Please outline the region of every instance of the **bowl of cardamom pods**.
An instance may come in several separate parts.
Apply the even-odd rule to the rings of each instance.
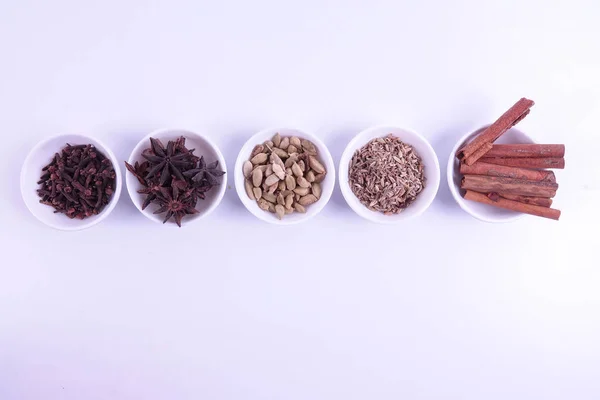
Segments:
[[[325,206],[331,197],[335,183],[335,171],[333,159],[325,144],[317,137],[301,130],[290,128],[272,128],[261,131],[250,138],[241,149],[236,162],[234,175],[236,190],[241,201],[250,212],[262,221],[282,225],[288,225],[303,222],[317,215]]]

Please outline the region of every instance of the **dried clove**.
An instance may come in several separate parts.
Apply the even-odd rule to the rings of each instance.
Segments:
[[[115,185],[116,175],[112,163],[91,144],[67,145],[59,153],[55,153],[50,163],[42,168],[42,173],[38,182],[41,187],[37,191],[41,203],[53,207],[56,213],[62,213],[72,219],[83,219],[100,213],[111,200]],[[99,180],[100,186],[95,185]]]

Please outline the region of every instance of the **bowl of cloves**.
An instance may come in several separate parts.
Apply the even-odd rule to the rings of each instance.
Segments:
[[[206,137],[184,129],[163,129],[151,133],[142,139],[134,149],[125,165],[127,169],[126,180],[128,192],[134,204],[142,214],[153,221],[170,226],[182,226],[208,215],[218,206],[224,195],[226,187],[226,166],[224,158],[216,145]]]
[[[107,217],[114,208],[120,195],[122,183],[117,160],[112,151],[98,140],[89,136],[77,134],[66,134],[53,137],[40,142],[31,150],[24,163],[21,173],[21,191],[25,204],[34,216],[47,225],[60,230],[80,230],[93,226]]]

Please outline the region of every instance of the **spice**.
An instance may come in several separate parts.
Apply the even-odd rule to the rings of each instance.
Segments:
[[[508,110],[499,118],[472,141],[458,151],[457,156],[460,160],[465,162],[467,165],[471,165],[492,149],[492,143],[500,137],[504,133],[523,119],[529,114],[531,108],[535,103],[531,100],[525,98],[521,98]]]
[[[561,144],[494,144],[490,150],[490,151],[485,154],[485,157],[516,158],[563,158],[565,154],[565,145]]]
[[[483,175],[465,175],[462,179],[461,188],[483,193],[498,192],[517,195],[550,198],[554,197],[558,188],[558,184],[550,181],[535,181]]]
[[[159,139],[150,138],[150,147],[144,150],[141,155],[146,160],[141,163],[137,162],[133,165],[125,162],[126,167],[138,180],[143,187],[137,192],[146,195],[142,205],[142,211],[151,204],[158,205],[153,214],[165,214],[164,223],[173,218],[180,228],[183,216],[199,213],[195,207],[199,199],[205,199],[205,193],[220,183],[221,177],[226,173],[218,168],[218,161],[207,164],[202,156],[198,157],[193,154],[195,150],[186,148],[184,136],[172,141],[168,141],[166,148]]]
[[[414,201],[425,186],[425,180],[424,167],[419,156],[411,145],[405,143],[391,134],[385,137],[374,139],[360,149],[356,151],[350,163],[349,172],[349,182],[351,189],[361,203],[371,210],[382,212],[387,215],[400,213]]]
[[[565,169],[565,158],[509,158],[487,157],[483,157],[479,160],[491,164],[509,166],[521,168],[540,169],[550,168],[551,169]]]
[[[558,220],[561,211],[550,208],[558,187],[554,173],[543,168],[564,168],[565,145],[559,144],[492,144],[499,136],[526,116],[534,102],[526,99],[521,99],[506,112],[493,124],[460,150],[457,154],[460,161],[460,172],[463,176],[460,188],[465,190],[464,199],[515,211]]]
[[[245,179],[245,190],[250,199],[257,201],[259,208],[276,214],[277,218],[281,219],[286,215],[295,212],[306,213],[306,207],[320,200],[322,189],[320,183],[325,178],[326,170],[318,158],[318,152],[316,146],[308,140],[295,137],[282,137],[278,132],[272,139],[255,146],[248,161],[245,161],[242,168]]]
[[[542,206],[524,203],[503,198],[504,197],[493,197],[497,200],[490,198],[484,194],[469,190],[467,190],[464,196],[465,199],[470,200],[497,207],[519,212],[557,220],[560,218],[561,212],[558,210]]]
[[[470,166],[464,163],[460,163],[460,173],[464,175],[470,174],[475,175],[484,175],[538,181],[547,181],[556,182],[555,174],[551,171],[539,170],[534,170],[486,163],[482,161],[478,161]]]
[[[38,183],[42,186],[37,191],[40,198],[40,203],[51,206],[55,209],[54,213],[62,213],[71,218],[83,219],[90,216],[99,214],[110,201],[114,192],[116,175],[111,161],[91,144],[73,145],[67,144],[60,152],[55,154],[51,162],[42,169],[42,174]]]

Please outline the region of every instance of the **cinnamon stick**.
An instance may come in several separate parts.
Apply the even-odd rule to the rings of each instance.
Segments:
[[[546,180],[552,182],[556,182],[555,174],[551,171],[546,171],[534,170],[498,165],[478,161],[470,166],[463,163],[460,164],[460,173],[464,175],[470,174],[479,175],[484,175],[528,180],[541,181]]]
[[[462,160],[464,159],[467,165],[471,165],[486,153],[486,148],[490,149],[489,143],[491,144],[510,128],[519,122],[530,112],[530,108],[534,105],[534,101],[524,98],[522,98],[473,140],[462,148],[457,153],[457,157]]]
[[[484,194],[468,190],[467,190],[464,196],[465,200],[470,200],[497,207],[514,211],[533,215],[556,220],[560,219],[560,210],[535,205],[527,204],[499,197],[497,201],[490,199]]]
[[[542,169],[548,168],[555,169],[564,169],[565,165],[565,158],[508,158],[486,157],[482,157],[480,161],[491,164],[509,166],[521,168]]]
[[[538,181],[524,180],[509,178],[478,175],[465,175],[462,180],[461,184],[461,188],[478,192],[485,193],[495,192],[527,196],[549,198],[554,197],[558,188],[558,184],[547,181]]]
[[[562,144],[494,144],[489,152],[485,153],[485,157],[517,158],[562,158],[565,154],[565,146]]]
[[[522,203],[536,205],[544,207],[551,207],[553,199],[549,198],[536,197],[516,195],[505,193],[498,193],[499,196],[506,199],[520,202]]]

